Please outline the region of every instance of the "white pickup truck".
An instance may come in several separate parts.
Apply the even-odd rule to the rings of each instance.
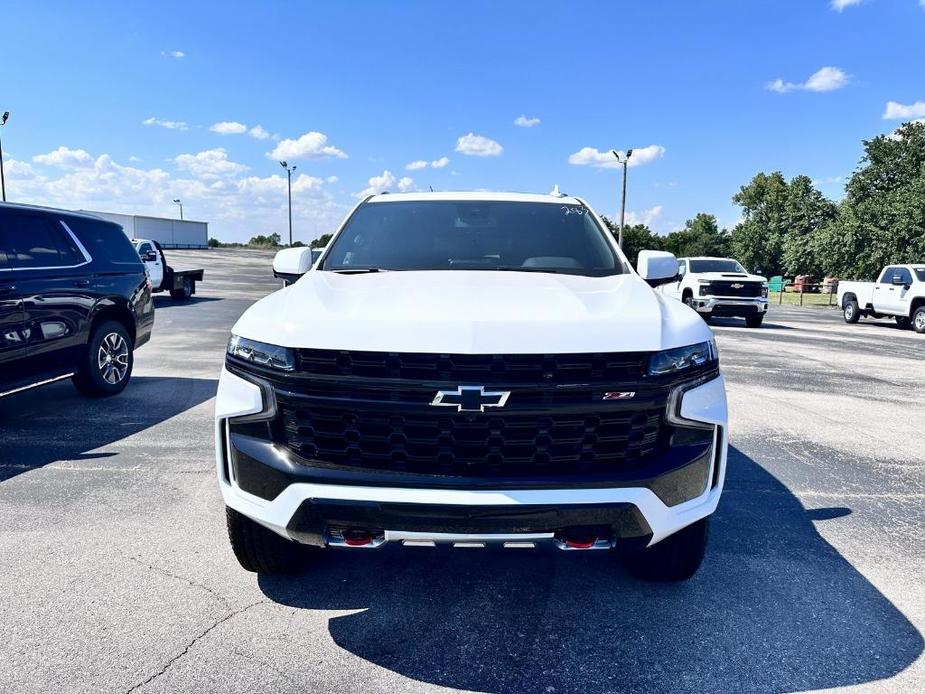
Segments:
[[[877,318],[893,316],[900,327],[905,328],[911,327],[920,334],[925,334],[925,264],[912,264],[910,265],[891,265],[884,268],[875,282],[841,281],[838,286],[838,304],[842,309],[845,322],[856,323],[861,316]]]
[[[204,270],[200,269],[190,270],[177,270],[168,265],[161,245],[156,241],[145,239],[132,239],[135,249],[144,264],[147,273],[152,285],[152,292],[169,291],[173,300],[187,301],[196,291],[196,282],[203,280]]]
[[[674,281],[659,286],[657,291],[681,301],[695,310],[707,321],[716,316],[743,317],[750,328],[760,327],[768,308],[768,283],[765,277],[748,273],[736,260],[729,258],[705,257],[678,258],[678,275]]]

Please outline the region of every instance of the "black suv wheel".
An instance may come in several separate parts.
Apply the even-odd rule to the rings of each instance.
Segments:
[[[105,321],[94,328],[86,352],[80,362],[72,380],[79,391],[94,398],[114,395],[124,390],[130,379],[133,367],[133,348],[130,336],[123,325],[115,321]]]
[[[625,566],[634,577],[650,581],[684,581],[693,577],[702,563],[705,553],[708,535],[709,516],[690,525],[640,553],[628,556],[624,560]]]

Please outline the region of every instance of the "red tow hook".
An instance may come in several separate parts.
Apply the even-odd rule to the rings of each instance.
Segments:
[[[343,534],[344,543],[352,547],[359,547],[369,545],[373,540],[373,535],[367,531],[359,530],[347,530]]]
[[[595,538],[585,539],[577,539],[567,538],[565,541],[566,546],[572,549],[589,549],[594,546],[596,540]]]

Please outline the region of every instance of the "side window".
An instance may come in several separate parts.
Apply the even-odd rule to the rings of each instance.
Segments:
[[[680,277],[682,277],[686,274],[687,270],[687,262],[684,260],[678,260],[678,272]]]
[[[135,265],[141,263],[139,256],[130,240],[125,235],[120,226],[110,222],[91,218],[74,216],[64,218],[64,222],[74,233],[94,260],[99,260],[106,263],[123,263]]]
[[[145,254],[151,252],[153,249],[150,243],[144,243],[138,246],[138,255],[142,258],[144,258]]]
[[[880,284],[892,284],[892,279],[897,269],[897,268],[891,266],[886,268],[881,277]]]
[[[912,276],[910,270],[907,268],[897,268],[893,275],[898,275],[901,277],[903,284],[908,285],[912,285]]]
[[[62,228],[59,232],[43,216],[33,215],[11,215],[5,221],[4,232],[0,241],[0,250],[6,255],[9,266],[13,269],[49,268],[73,266],[85,262],[84,256]]]

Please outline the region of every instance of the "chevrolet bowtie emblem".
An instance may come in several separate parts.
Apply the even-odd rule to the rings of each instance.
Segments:
[[[731,283],[731,288],[736,289],[740,289],[744,287],[744,285],[740,283],[733,283],[732,285]]]
[[[430,404],[431,406],[456,407],[458,412],[484,412],[487,407],[504,407],[510,395],[510,391],[486,391],[484,386],[458,386],[456,390],[439,390]]]

